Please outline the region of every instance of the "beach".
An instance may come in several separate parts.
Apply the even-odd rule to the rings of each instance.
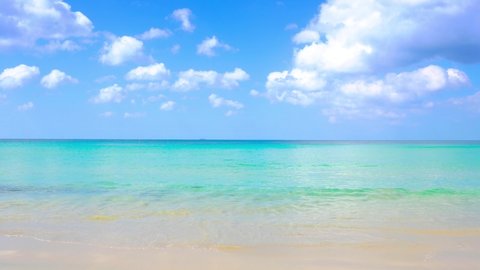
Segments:
[[[1,245],[0,258],[2,269],[148,269],[293,269],[316,269],[320,268],[333,269],[440,269],[479,269],[479,248],[480,232],[476,231],[475,235],[457,236],[453,239],[445,240],[452,237],[445,235],[443,240],[428,243],[390,242],[376,242],[359,244],[341,245],[331,243],[317,246],[301,246],[285,247],[273,246],[257,248],[249,248],[231,247],[226,246],[206,249],[173,247],[154,249],[131,249],[91,246],[79,244],[47,242],[35,239],[4,237],[0,238]]]
[[[480,165],[480,144],[473,142],[345,142],[271,141],[0,141],[0,269],[133,269],[266,269],[478,269],[480,265]]]

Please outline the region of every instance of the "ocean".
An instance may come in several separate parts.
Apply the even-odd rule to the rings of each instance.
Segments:
[[[380,142],[314,141],[150,141],[80,140],[2,140],[0,144],[0,235],[11,237],[23,237],[61,243],[80,243],[102,247],[139,248],[188,247],[198,248],[320,245],[330,243],[354,244],[387,241],[407,241],[411,243],[441,243],[446,239],[462,245],[465,239],[480,236],[480,142]]]

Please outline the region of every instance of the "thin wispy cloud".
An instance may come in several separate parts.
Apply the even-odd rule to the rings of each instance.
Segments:
[[[181,29],[188,32],[193,32],[195,29],[195,25],[191,22],[192,16],[192,11],[187,8],[184,8],[173,11],[171,17],[181,23]]]
[[[215,56],[217,52],[216,51],[216,50],[221,49],[227,51],[232,50],[231,46],[225,43],[219,41],[216,36],[212,36],[212,37],[204,39],[201,43],[197,45],[197,54],[208,56]]]

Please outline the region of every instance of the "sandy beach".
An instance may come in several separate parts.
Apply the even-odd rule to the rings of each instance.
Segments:
[[[90,269],[94,270],[113,269],[228,269],[320,269],[351,270],[366,269],[462,269],[469,270],[480,269],[480,240],[478,236],[455,238],[439,243],[384,242],[353,244],[328,244],[312,246],[297,246],[283,247],[277,246],[257,247],[219,246],[212,248],[169,247],[154,249],[132,249],[105,247],[97,247],[89,245],[70,243],[58,243],[23,237],[0,237],[0,268],[15,270],[40,269]]]

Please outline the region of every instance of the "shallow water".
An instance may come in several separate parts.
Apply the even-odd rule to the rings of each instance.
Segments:
[[[0,141],[0,234],[22,236],[61,242],[75,242],[118,247],[158,247],[173,246],[208,247],[221,245],[242,246],[295,245],[314,245],[326,243],[359,243],[392,240],[417,242],[428,241],[440,241],[447,238],[480,236],[480,144],[473,142],[420,142],[416,143],[400,142],[293,142],[271,141]]]

